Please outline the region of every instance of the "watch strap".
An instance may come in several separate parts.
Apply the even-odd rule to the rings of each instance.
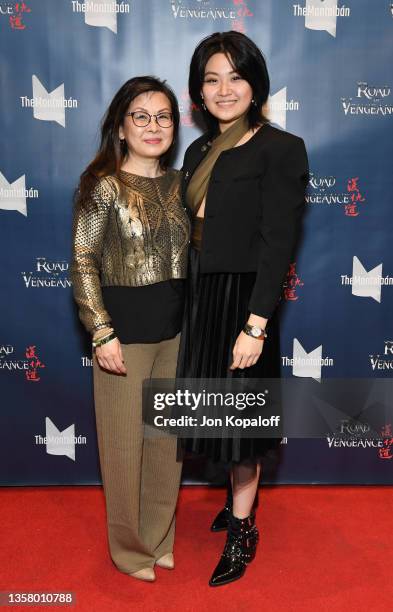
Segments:
[[[265,330],[255,325],[251,325],[248,323],[246,323],[243,329],[243,332],[248,335],[256,339],[263,340],[267,337]],[[255,328],[257,328],[261,331],[259,335],[255,335]]]

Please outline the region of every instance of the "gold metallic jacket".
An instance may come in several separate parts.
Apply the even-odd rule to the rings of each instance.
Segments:
[[[186,210],[181,206],[180,183],[180,171],[168,170],[165,175],[155,178],[143,177],[121,171],[120,178],[109,176],[100,179],[92,192],[88,202],[75,207],[73,229],[73,255],[71,267],[71,277],[75,299],[79,307],[79,317],[90,333],[110,322],[110,317],[104,306],[102,297],[101,286],[127,286],[136,287],[186,277],[190,224]]]

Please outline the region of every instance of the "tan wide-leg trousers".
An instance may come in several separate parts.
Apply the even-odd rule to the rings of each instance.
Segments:
[[[153,567],[157,559],[173,550],[175,519],[174,515],[181,476],[181,463],[176,461],[176,440],[172,437],[143,438],[142,407],[142,381],[146,378],[174,378],[175,374],[179,340],[179,334],[176,338],[155,344],[137,344],[121,345],[128,375],[121,376],[103,371],[98,365],[95,357],[93,361],[95,410],[101,471],[106,502],[109,548],[112,559],[121,572],[131,573],[145,567]]]

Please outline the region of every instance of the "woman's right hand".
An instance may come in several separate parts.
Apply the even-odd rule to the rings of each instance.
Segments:
[[[110,372],[117,374],[126,374],[126,369],[125,367],[120,343],[117,337],[97,348],[95,350],[96,357],[100,367]]]

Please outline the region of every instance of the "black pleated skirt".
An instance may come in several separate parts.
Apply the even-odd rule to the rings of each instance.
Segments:
[[[280,378],[280,349],[278,318],[276,313],[267,323],[267,333],[261,357],[255,365],[242,370],[238,369],[233,371],[229,369],[233,360],[232,353],[235,342],[249,316],[248,304],[255,281],[256,273],[223,273],[201,274],[199,264],[200,254],[196,249],[191,248],[190,253],[185,305],[179,353],[177,372],[177,378]],[[179,453],[189,452],[202,456],[214,462],[236,462],[261,460],[268,452],[274,453],[280,445],[280,438],[241,438],[235,437],[223,438],[206,438],[196,437],[179,440]]]

